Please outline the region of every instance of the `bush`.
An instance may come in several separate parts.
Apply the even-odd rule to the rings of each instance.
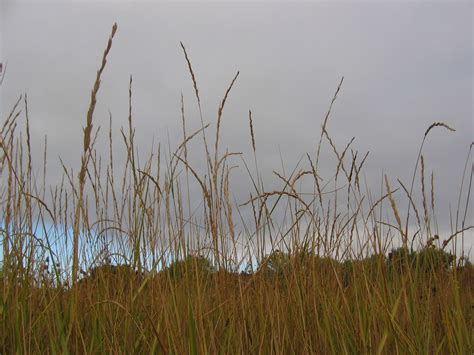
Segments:
[[[192,271],[191,275],[194,275],[194,271],[201,275],[206,274],[210,274],[216,271],[211,262],[206,258],[202,256],[196,256],[188,255],[185,259],[172,262],[170,266],[164,270],[174,279],[181,279]]]
[[[78,281],[78,286],[82,289],[87,290],[91,288],[99,290],[105,289],[107,292],[122,293],[139,287],[144,279],[144,272],[135,271],[131,266],[123,264],[119,265],[105,264],[92,268],[83,278]]]
[[[455,260],[455,256],[443,250],[433,246],[429,246],[417,251],[410,251],[405,248],[398,248],[391,251],[388,256],[386,263],[389,268],[393,270],[399,271],[403,270],[405,262],[407,262],[409,266],[419,271],[428,272],[431,270],[448,270],[452,267]]]

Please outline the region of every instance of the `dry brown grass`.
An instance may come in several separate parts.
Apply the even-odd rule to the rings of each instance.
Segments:
[[[0,195],[2,247],[0,353],[121,353],[188,353],[283,354],[294,353],[337,354],[360,353],[473,353],[474,270],[463,251],[455,257],[445,252],[469,229],[467,215],[472,177],[471,173],[464,210],[459,201],[455,229],[449,237],[430,233],[436,220],[434,178],[431,174],[431,211],[426,197],[423,145],[433,127],[453,128],[438,121],[425,130],[410,189],[397,179],[409,207],[405,212],[397,203],[399,188],[391,188],[387,175],[380,196],[360,189],[367,155],[354,151],[354,137],[340,148],[331,137],[327,123],[343,82],[341,78],[323,122],[320,139],[314,156],[309,154],[288,173],[275,170],[276,189],[266,190],[259,170],[253,118],[249,109],[250,136],[255,169],[248,167],[245,154],[219,149],[224,107],[239,73],[234,77],[218,107],[213,158],[208,148],[197,81],[187,51],[181,42],[199,112],[202,127],[193,133],[186,130],[185,101],[181,95],[182,141],[164,162],[160,146],[143,160],[138,157],[133,127],[132,80],[130,76],[128,131],[120,129],[126,152],[123,171],[114,166],[112,114],[110,118],[108,163],[93,150],[98,133],[93,131],[93,116],[101,78],[116,30],[114,25],[93,86],[83,137],[83,146],[78,179],[61,161],[64,175],[60,185],[48,187],[45,140],[42,185],[34,175],[27,99],[17,101],[0,130]],[[233,174],[237,156],[242,162],[251,181],[248,201],[233,201]],[[206,174],[202,175],[188,156],[189,143],[202,137]],[[334,160],[334,175],[321,177],[321,146],[326,142]],[[414,182],[421,159],[421,207],[413,194]],[[194,209],[192,187],[199,189],[202,206]],[[26,141],[19,131],[24,107]],[[417,223],[409,224],[410,210],[414,209]],[[250,210],[250,220],[244,218],[244,209]],[[406,225],[401,224],[406,212]]]

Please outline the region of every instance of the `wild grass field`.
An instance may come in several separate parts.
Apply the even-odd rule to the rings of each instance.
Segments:
[[[94,82],[84,126],[80,165],[72,169],[63,165],[63,183],[53,187],[44,182],[47,164],[44,158],[42,178],[33,171],[27,96],[22,96],[8,114],[3,112],[0,136],[1,216],[2,261],[0,278],[1,298],[0,354],[102,354],[162,354],[472,354],[474,350],[474,270],[463,247],[464,234],[472,228],[467,217],[472,179],[470,144],[454,229],[450,235],[438,235],[436,224],[436,203],[433,176],[426,173],[422,147],[433,130],[454,130],[447,123],[435,122],[422,132],[419,152],[414,152],[413,180],[407,183],[384,176],[383,191],[368,191],[364,186],[363,171],[367,156],[351,150],[351,140],[343,149],[335,145],[326,126],[344,80],[338,86],[318,134],[317,150],[289,174],[274,173],[282,188],[267,191],[258,166],[258,134],[254,131],[251,111],[248,118],[250,144],[254,153],[236,168],[234,158],[241,154],[223,149],[219,137],[225,106],[238,72],[223,97],[212,127],[200,116],[202,128],[194,132],[186,131],[186,115],[182,108],[183,142],[164,159],[159,148],[145,158],[138,156],[134,136],[132,82],[130,78],[128,127],[122,128],[120,137],[109,132],[110,156],[99,157],[94,147],[99,133],[94,124],[94,112],[104,70],[117,28],[114,24]],[[250,181],[247,201],[232,200],[232,169],[245,169]],[[332,176],[319,176],[320,148],[325,145],[333,152],[336,162]],[[188,158],[188,145],[194,140],[202,140],[204,174]],[[111,140],[121,139],[126,149],[124,170],[116,171]],[[181,44],[199,112],[201,108],[199,87],[185,46]],[[199,187],[200,209],[194,211],[190,184]],[[302,193],[297,186],[303,181],[313,187],[313,194]],[[244,207],[251,211],[249,221],[241,215]],[[413,196],[419,185],[421,201]]]

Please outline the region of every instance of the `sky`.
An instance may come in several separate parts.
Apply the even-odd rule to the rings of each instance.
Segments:
[[[321,130],[321,125],[338,83],[345,78],[328,124],[329,135],[340,150],[355,136],[352,148],[362,155],[370,151],[364,170],[369,189],[379,192],[383,174],[387,174],[394,183],[398,177],[409,186],[424,131],[434,122],[444,122],[457,131],[434,129],[427,139],[423,152],[427,172],[434,171],[438,219],[442,233],[449,233],[449,210],[456,210],[463,171],[473,137],[473,3],[448,1],[334,2],[274,2],[266,1],[224,2],[40,1],[3,0],[0,5],[0,62],[8,63],[5,79],[0,89],[0,113],[4,118],[20,94],[27,93],[32,139],[37,161],[41,161],[44,136],[48,139],[48,181],[57,182],[61,175],[59,157],[69,166],[78,168],[82,147],[82,131],[90,98],[90,91],[113,23],[117,21],[118,29],[103,77],[93,124],[103,128],[97,147],[106,151],[109,110],[112,115],[117,147],[121,150],[119,128],[127,125],[129,76],[133,75],[133,110],[138,146],[146,156],[153,144],[175,147],[181,142],[181,92],[184,96],[188,133],[201,127],[191,80],[180,44],[185,44],[193,66],[201,95],[204,121],[210,123],[213,133],[219,104],[236,71],[241,72],[227,101],[223,117],[221,139],[223,149],[242,152],[247,161],[253,161],[247,111],[252,110],[259,167],[269,190],[278,185],[272,170],[290,172],[306,153],[314,154]],[[248,199],[249,179],[235,178],[233,194],[238,203]],[[323,153],[321,171],[334,171],[334,158],[327,148]],[[202,166],[202,144],[196,143],[190,155],[196,167]],[[472,154],[467,164],[468,178],[472,167]],[[117,166],[126,158],[116,154]],[[468,225],[474,225],[471,211]],[[472,233],[467,243],[474,245]]]

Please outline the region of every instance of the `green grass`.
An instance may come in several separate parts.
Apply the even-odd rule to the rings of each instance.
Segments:
[[[249,111],[251,162],[242,157],[249,180],[249,199],[237,205],[232,201],[232,171],[237,154],[219,149],[219,135],[226,101],[239,74],[234,77],[220,104],[214,140],[203,120],[198,86],[188,54],[182,44],[203,128],[189,134],[183,109],[183,142],[164,160],[159,153],[142,159],[137,156],[133,133],[132,82],[130,78],[129,126],[120,131],[127,152],[123,171],[114,170],[112,154],[100,160],[95,153],[94,111],[101,80],[116,29],[115,25],[93,87],[86,122],[78,177],[65,166],[63,184],[50,187],[33,174],[27,98],[20,98],[1,126],[0,137],[0,193],[2,252],[0,283],[0,354],[72,353],[91,354],[103,353],[128,354],[138,353],[201,354],[305,353],[326,354],[392,353],[467,354],[474,353],[474,268],[466,259],[465,250],[452,254],[469,228],[467,217],[472,176],[461,186],[454,228],[450,236],[437,236],[435,193],[425,180],[423,145],[432,129],[453,129],[439,121],[427,128],[421,144],[412,181],[408,188],[400,180],[395,188],[386,176],[380,196],[362,189],[366,155],[351,151],[351,142],[341,149],[335,145],[326,126],[344,80],[340,81],[324,121],[316,153],[297,165],[290,175],[275,173],[280,189],[266,191],[258,164],[257,137]],[[198,171],[187,155],[188,145],[201,137],[204,148],[205,174]],[[335,154],[334,173],[328,177],[319,177],[320,151],[325,144]],[[194,213],[190,186],[199,187],[203,206]],[[416,177],[421,187],[421,202],[414,197]],[[302,193],[299,187],[301,183],[313,188],[313,194]],[[252,211],[250,221],[240,216],[244,208]],[[399,208],[401,202],[410,206],[408,210]],[[109,132],[110,148],[114,135]]]

